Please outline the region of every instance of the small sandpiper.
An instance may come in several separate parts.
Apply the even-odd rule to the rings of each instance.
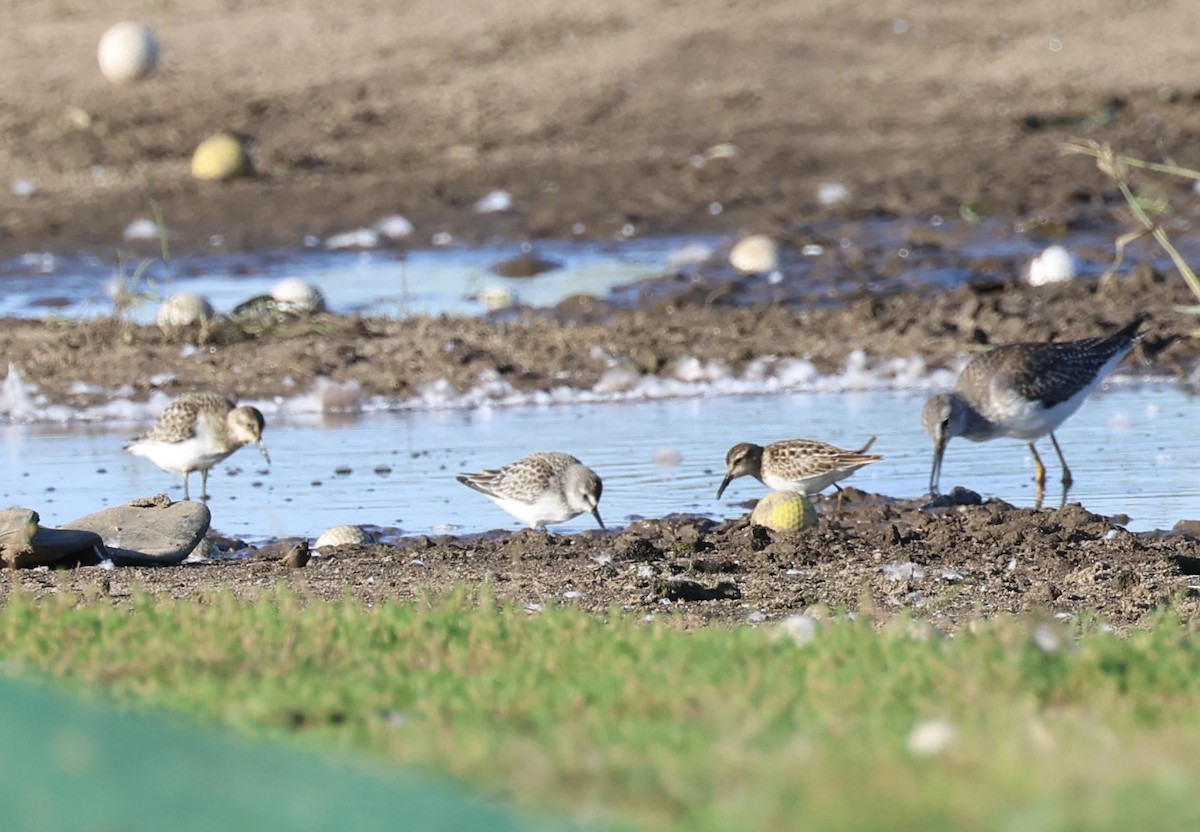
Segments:
[[[499,507],[530,527],[544,530],[546,525],[565,522],[585,512],[592,514],[601,528],[605,528],[598,509],[603,487],[599,476],[573,456],[557,452],[536,452],[499,469],[489,469],[478,473],[458,475],[457,480],[491,498]]]
[[[211,468],[246,444],[255,442],[269,465],[270,459],[262,437],[264,421],[261,411],[249,406],[237,407],[223,396],[213,393],[188,393],[173,401],[162,413],[153,429],[124,447],[129,453],[147,458],[163,470],[183,474],[184,500],[189,499],[189,475],[199,469],[202,477],[202,499],[207,499],[207,476]]]
[[[1046,471],[1033,442],[1048,434],[1062,466],[1064,491],[1072,484],[1072,475],[1053,432],[1080,407],[1084,400],[1142,339],[1138,332],[1144,318],[1140,317],[1112,335],[1072,341],[1024,343],[1001,346],[973,358],[960,373],[953,392],[933,396],[924,407],[922,415],[924,430],[934,442],[934,456],[930,482],[930,493],[937,493],[943,455],[948,441],[958,435],[979,443],[1003,436],[1026,440],[1035,464],[1035,481],[1040,495],[1044,487]]]
[[[727,473],[716,494],[719,500],[732,479],[743,476],[754,476],[773,490],[812,495],[832,485],[838,490],[840,507],[841,487],[836,484],[864,466],[882,460],[882,456],[867,453],[876,440],[872,436],[860,449],[849,451],[820,441],[804,439],[783,440],[763,446],[750,443],[741,443],[731,448],[726,457]]]

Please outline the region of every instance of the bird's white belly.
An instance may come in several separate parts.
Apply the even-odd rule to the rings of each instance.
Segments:
[[[761,478],[766,485],[776,491],[792,492],[807,495],[816,494],[831,485],[847,477],[851,472],[833,470],[828,472],[796,479],[787,479],[764,472]]]
[[[167,471],[182,474],[197,470],[207,470],[231,454],[213,447],[201,437],[194,437],[183,441],[171,443],[154,441],[144,441],[133,444],[128,449],[130,453],[149,459],[160,468]]]
[[[1041,402],[1031,401],[1015,396],[993,401],[993,406],[988,415],[989,419],[998,425],[1000,429],[989,435],[967,436],[980,442],[998,435],[1027,440],[1035,440],[1057,429],[1062,422],[1078,410],[1093,388],[1088,386],[1070,398],[1050,408],[1044,407]]]
[[[563,523],[583,513],[572,510],[558,494],[544,494],[530,504],[506,497],[489,496],[493,502],[526,525],[534,528],[552,523]]]

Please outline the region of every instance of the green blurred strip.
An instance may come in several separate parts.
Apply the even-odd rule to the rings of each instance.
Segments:
[[[370,772],[293,749],[175,724],[163,718],[123,712],[107,704],[69,697],[47,687],[10,679],[0,679],[0,828],[11,830],[54,830],[124,832],[143,830],[182,832],[245,830],[486,830],[550,829],[551,825],[523,819],[444,784],[419,775]]]

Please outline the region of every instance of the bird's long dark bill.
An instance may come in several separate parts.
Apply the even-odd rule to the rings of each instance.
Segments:
[[[270,459],[265,443],[260,440],[256,443],[261,452],[265,459],[268,465],[270,464]]]
[[[591,512],[601,528],[606,530],[606,526],[602,520],[597,506]]]
[[[734,477],[730,476],[726,476],[723,480],[718,490],[717,495],[717,499],[721,499],[723,493]]]
[[[946,440],[941,440],[935,444],[933,463],[929,489],[931,494],[937,494],[943,457],[946,445]]]

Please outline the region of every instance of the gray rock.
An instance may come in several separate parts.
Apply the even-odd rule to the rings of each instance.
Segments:
[[[89,558],[103,558],[105,554],[103,542],[99,535],[87,530],[64,530],[43,528],[39,524],[39,515],[33,510],[21,507],[11,507],[0,511],[0,559],[11,568],[24,568],[53,564],[83,557]]]
[[[186,558],[203,538],[209,528],[211,516],[206,504],[194,501],[172,502],[168,497],[160,494],[86,516],[64,525],[64,529],[93,532],[101,537],[109,555],[116,566],[178,564]]]

